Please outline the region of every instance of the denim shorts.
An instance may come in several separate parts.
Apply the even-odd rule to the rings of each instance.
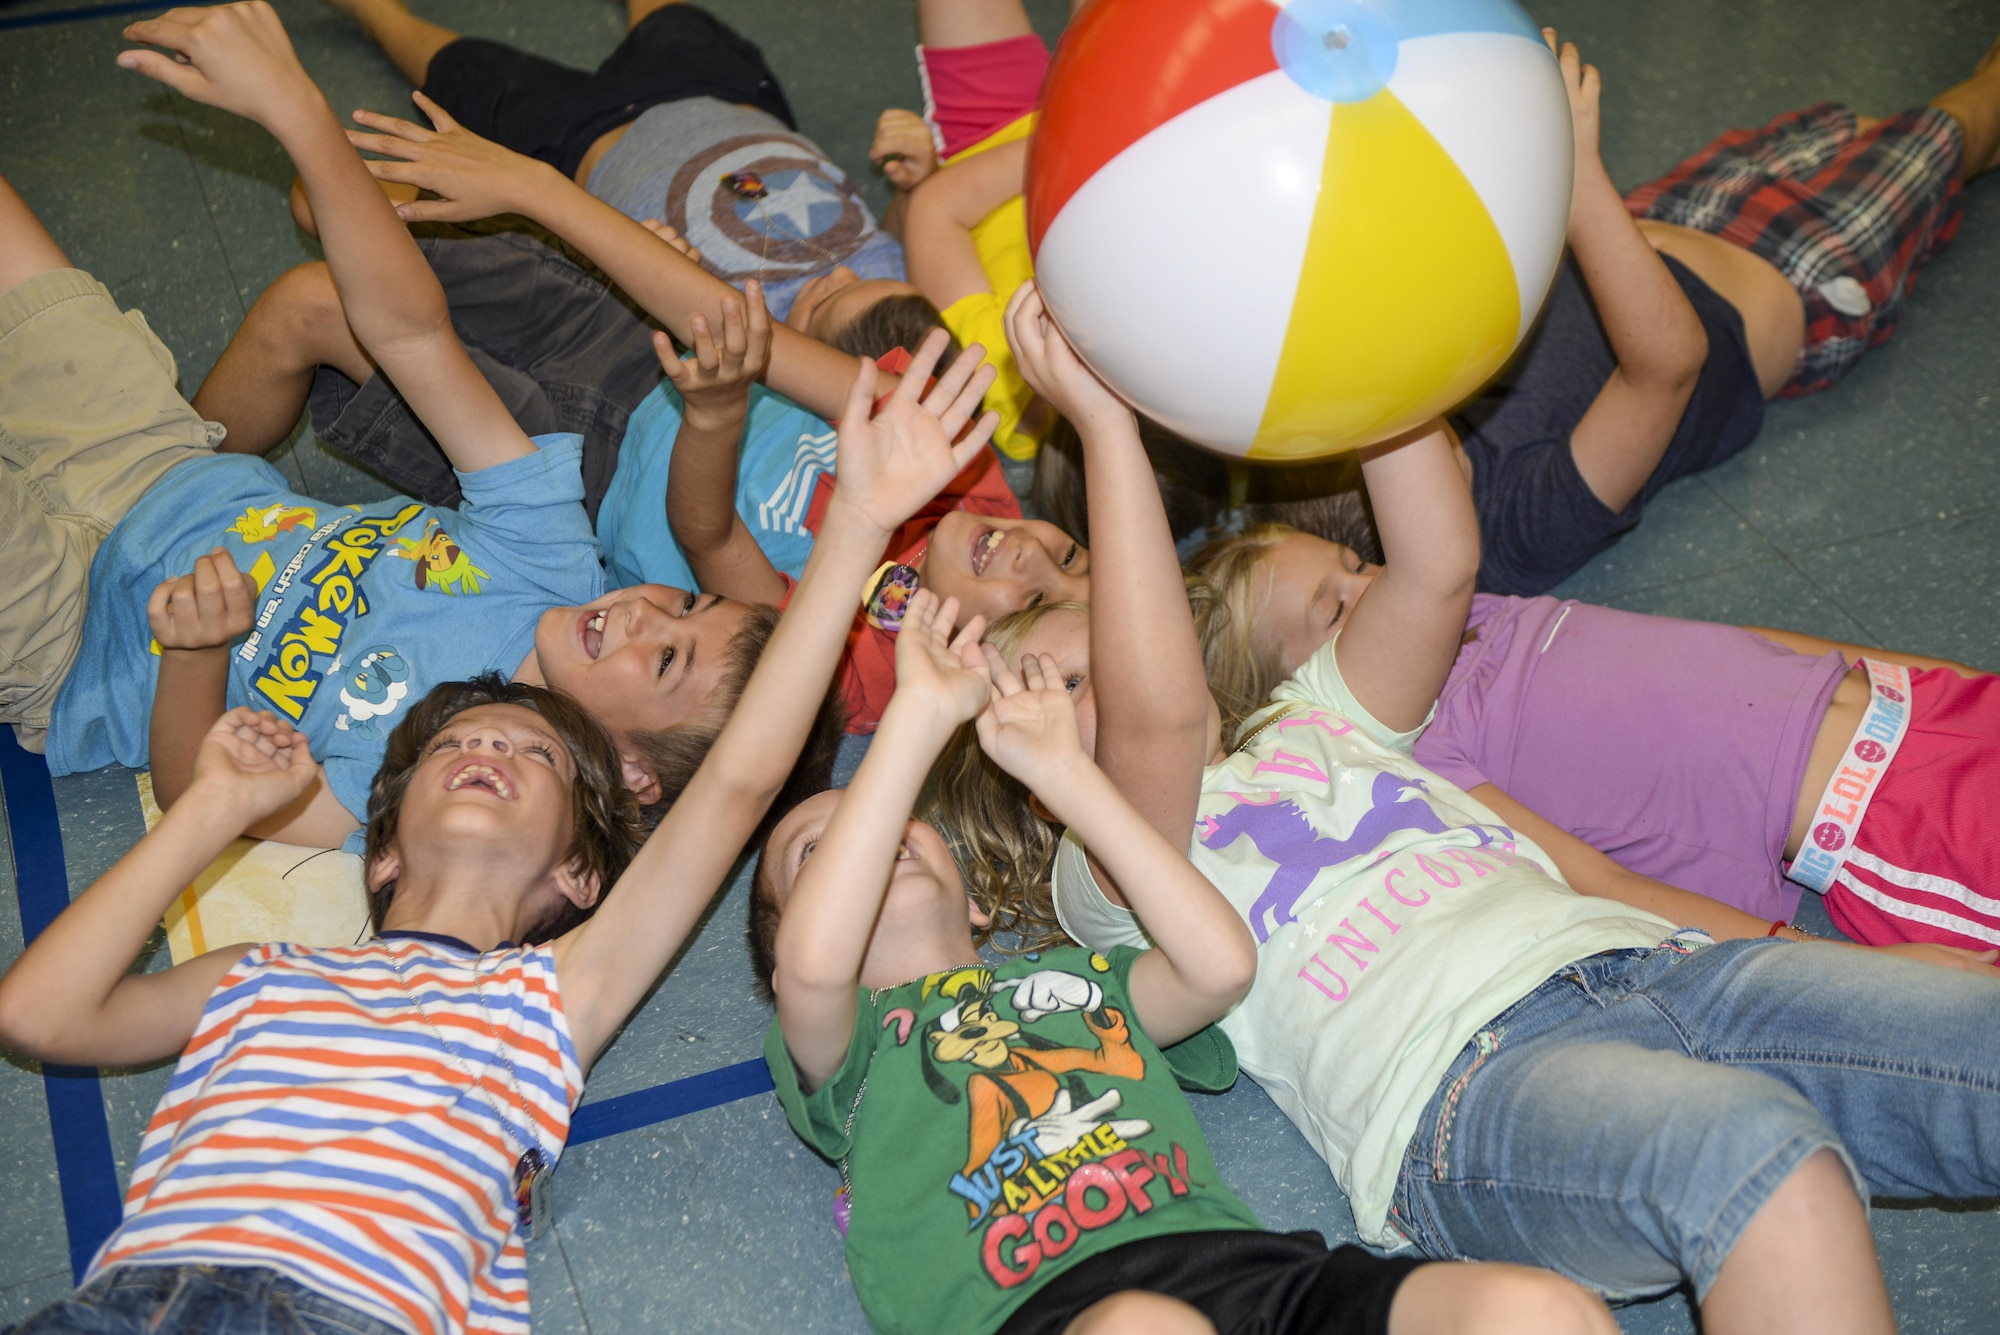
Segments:
[[[1571,964],[1476,1035],[1442,1078],[1407,1150],[1391,1208],[1392,1223],[1427,1255],[1543,1265],[1615,1300],[1664,1293],[1687,1281],[1704,1298],[1750,1218],[1801,1163],[1823,1148],[1842,1156],[1863,1199],[2000,1196],[2000,979],[1822,943],[1749,939],[1710,946],[1610,952]]]
[[[430,229],[418,242],[447,296],[454,327],[469,355],[526,433],[575,432],[583,436],[585,501],[592,523],[613,475],[631,413],[664,376],[652,342],[653,324],[601,275],[578,264],[558,245],[537,233],[503,227]],[[437,443],[386,376],[378,374],[359,386],[338,371],[324,365],[316,373],[308,406],[315,435],[377,472],[402,492],[434,505],[456,507],[462,499],[457,477]]]
[[[69,1295],[5,1331],[4,1335],[203,1335],[396,1335],[398,1329],[264,1267],[126,1265],[111,1269]]]

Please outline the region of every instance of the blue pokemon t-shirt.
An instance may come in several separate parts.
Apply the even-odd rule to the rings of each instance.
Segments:
[[[804,407],[755,384],[740,444],[735,508],[774,567],[795,579],[801,576],[815,537],[806,524],[819,478],[833,475],[836,461],[836,430]],[[663,382],[644,399],[630,418],[613,478],[598,513],[598,531],[614,586],[647,582],[687,589],[698,588],[688,561],[670,531],[664,508],[671,457],[684,412],[682,399],[669,383]]]
[[[116,763],[140,768],[148,763],[149,723],[159,664],[145,610],[156,583],[189,573],[197,556],[221,545],[259,587],[254,625],[230,654],[227,704],[273,710],[304,731],[337,799],[360,820],[389,733],[403,708],[438,684],[491,670],[510,677],[531,651],[537,619],[548,607],[587,603],[605,588],[599,554],[582,505],[581,438],[568,434],[537,437],[538,453],[460,477],[465,499],[456,511],[399,498],[347,508],[293,493],[279,472],[258,457],[227,454],[182,464],[167,474],[111,533],[95,557],[80,650],[53,712],[46,752],[50,770],[60,775]]]

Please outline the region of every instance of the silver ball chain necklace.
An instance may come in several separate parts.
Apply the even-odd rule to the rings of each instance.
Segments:
[[[532,1238],[539,1239],[549,1230],[553,1212],[551,1178],[554,1164],[537,1144],[523,1136],[506,1114],[486,1096],[479,1079],[432,1020],[419,994],[404,975],[400,955],[390,954],[390,966],[398,982],[415,1007],[422,1021],[459,1071],[469,1079],[473,1094],[490,1109],[509,1137],[522,1149],[513,1171],[512,1180],[519,1227]],[[532,1111],[520,1087],[504,1036],[492,1018],[484,997],[482,964],[488,952],[481,951],[470,966],[474,975],[475,996],[489,1033],[493,1036],[509,1085],[524,1118],[532,1125]]]

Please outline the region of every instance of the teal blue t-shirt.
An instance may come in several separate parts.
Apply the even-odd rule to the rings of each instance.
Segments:
[[[826,422],[788,399],[755,385],[740,444],[735,508],[774,567],[795,580],[800,577],[815,538],[806,523],[821,477],[832,478],[836,460],[836,430]],[[684,412],[682,400],[670,384],[663,382],[634,410],[621,445],[617,467],[598,514],[598,531],[614,586],[655,583],[697,590],[695,576],[667,524],[665,502],[671,457]]]
[[[60,775],[114,764],[145,767],[158,666],[145,606],[157,582],[189,573],[196,558],[219,544],[259,586],[255,623],[230,653],[226,703],[266,709],[288,718],[305,733],[336,797],[360,821],[387,739],[402,709],[438,684],[494,670],[510,678],[531,651],[537,619],[550,607],[587,603],[605,588],[600,558],[582,503],[579,436],[540,436],[536,454],[460,476],[464,501],[455,511],[400,497],[350,508],[295,494],[278,471],[258,457],[228,454],[182,464],[170,471],[110,534],[95,556],[80,651],[55,705],[46,751],[50,770]]]

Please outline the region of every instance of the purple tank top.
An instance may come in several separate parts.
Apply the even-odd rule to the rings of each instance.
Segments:
[[[1811,747],[1845,665],[1840,654],[1802,655],[1737,627],[1638,614],[1564,600],[1477,595],[1468,624],[1478,635],[1461,649],[1430,725],[1415,745],[1417,761],[1466,790],[1486,781],[1632,870],[1765,917],[1790,919],[1802,889],[1782,877],[1782,856]]]

